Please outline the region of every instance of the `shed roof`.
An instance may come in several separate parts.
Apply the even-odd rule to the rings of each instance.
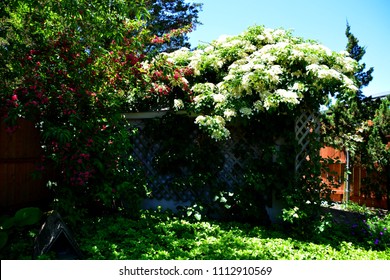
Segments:
[[[390,95],[390,91],[384,91],[386,92],[382,92],[370,95],[372,98],[383,98]]]

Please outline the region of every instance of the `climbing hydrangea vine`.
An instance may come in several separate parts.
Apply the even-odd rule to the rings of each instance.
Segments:
[[[193,76],[190,82],[193,95],[188,103],[184,104],[182,100],[176,99],[174,104],[191,112],[197,114],[196,123],[210,133],[211,137],[217,140],[227,139],[230,134],[227,128],[227,123],[237,119],[249,119],[255,117],[260,112],[279,113],[295,109],[299,106],[303,106],[316,110],[329,101],[329,97],[337,95],[342,98],[355,95],[358,90],[354,76],[358,64],[346,51],[335,52],[317,42],[293,36],[291,32],[283,29],[271,29],[260,26],[253,26],[238,36],[223,36],[207,45],[201,45],[194,51],[184,48],[169,54],[164,53],[168,61],[180,67],[189,67],[193,72]]]

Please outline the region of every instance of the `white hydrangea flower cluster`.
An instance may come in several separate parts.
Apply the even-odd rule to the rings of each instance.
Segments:
[[[229,137],[230,136],[230,132],[225,126],[225,120],[223,117],[216,115],[217,116],[200,115],[195,119],[195,123],[209,132],[211,137],[216,140],[225,139]]]
[[[190,66],[194,72],[195,82],[192,86],[192,91],[194,95],[192,107],[200,114],[199,110],[205,109],[215,115],[199,116],[196,121],[201,127],[207,127],[216,139],[224,138],[229,135],[225,129],[225,123],[235,118],[250,118],[258,113],[278,108],[282,104],[286,104],[288,108],[293,108],[305,101],[303,96],[316,96],[311,100],[325,101],[329,93],[346,92],[351,95],[356,94],[358,89],[354,81],[353,75],[357,68],[358,64],[347,52],[335,52],[324,46],[315,42],[292,36],[291,32],[281,29],[271,29],[260,26],[254,26],[237,36],[223,36],[206,46],[201,46],[196,50],[182,49],[167,55],[171,61],[181,66]],[[323,104],[312,104],[315,109]]]
[[[174,104],[173,106],[175,110],[179,110],[184,109],[184,103],[182,99],[174,99]]]

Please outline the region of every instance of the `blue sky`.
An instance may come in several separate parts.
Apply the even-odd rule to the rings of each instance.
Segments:
[[[236,35],[253,25],[263,25],[270,28],[282,28],[292,30],[294,35],[308,39],[313,39],[335,51],[344,50],[347,42],[345,35],[346,24],[347,20],[351,27],[351,31],[359,40],[360,45],[366,47],[366,53],[362,60],[369,67],[374,67],[373,80],[362,92],[367,95],[390,91],[390,0],[327,0],[323,1],[315,0],[192,0],[187,2],[203,3],[203,10],[199,14],[200,20],[203,24],[189,35],[192,47],[196,47],[201,42],[210,42],[222,35]]]

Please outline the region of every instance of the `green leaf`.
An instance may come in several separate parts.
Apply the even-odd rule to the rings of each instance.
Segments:
[[[100,172],[104,172],[105,169],[103,163],[98,159],[96,159],[92,162],[94,162],[94,164],[99,171]]]
[[[38,208],[34,207],[27,207],[29,208],[24,208],[17,211],[14,217],[15,221],[15,225],[20,226],[32,225],[38,223],[42,215],[42,211]]]
[[[5,232],[4,231],[0,231],[0,249],[4,247],[6,245],[8,238],[8,234]]]
[[[0,229],[6,230],[9,229],[14,226],[15,222],[14,217],[4,216],[2,216],[0,220]]]
[[[201,220],[201,214],[199,213],[197,213],[193,216],[199,221]]]

